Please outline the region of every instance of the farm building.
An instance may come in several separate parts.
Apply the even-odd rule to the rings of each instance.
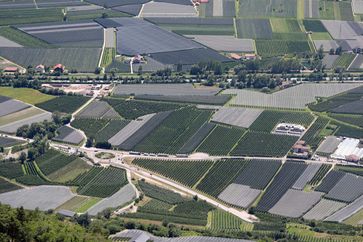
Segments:
[[[363,158],[363,148],[360,146],[361,142],[359,139],[350,138],[346,138],[339,144],[337,149],[331,156],[332,158],[342,160],[348,160],[356,162]]]
[[[38,64],[35,68],[35,72],[40,73],[45,73],[45,66],[41,64],[39,66]]]
[[[3,69],[3,73],[6,75],[14,75],[15,73],[19,73],[23,74],[27,71],[23,68],[13,67],[6,67]]]
[[[61,64],[57,64],[52,68],[51,72],[54,73],[54,72],[63,73],[65,71],[65,67]]]
[[[231,53],[230,55],[230,59],[231,58],[235,60],[239,60],[242,59],[242,56],[235,53]]]
[[[286,123],[281,123],[276,126],[275,131],[277,133],[293,135],[299,136],[305,131],[305,127],[304,127],[301,125]]]

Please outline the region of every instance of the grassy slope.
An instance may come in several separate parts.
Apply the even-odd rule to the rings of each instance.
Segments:
[[[0,87],[0,95],[9,97],[31,104],[36,104],[44,102],[56,98],[53,96],[44,94],[36,90],[28,88],[18,88],[4,87]]]

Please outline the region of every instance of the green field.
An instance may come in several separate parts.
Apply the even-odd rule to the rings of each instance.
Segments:
[[[199,146],[196,151],[201,152],[207,153],[211,155],[228,155],[231,150],[244,134],[245,134],[246,130],[236,128],[220,126],[216,126],[215,128]]]
[[[301,32],[301,30],[297,20],[293,19],[275,18],[271,18],[270,21],[272,28],[273,32],[280,33],[286,33],[297,32]]]
[[[363,168],[359,167],[349,166],[341,166],[337,165],[336,167],[335,165],[335,169],[346,172],[354,174],[359,176],[363,176]]]
[[[141,116],[148,114],[178,109],[182,107],[183,105],[169,103],[157,102],[153,102],[134,100],[127,100],[119,98],[105,98],[104,100],[112,106],[116,112],[118,112],[123,118],[128,119],[135,119]]]
[[[54,112],[57,111],[63,113],[72,113],[74,112],[83,105],[89,100],[89,97],[81,96],[73,96],[63,95],[65,96],[60,96],[58,97],[45,102],[38,103],[36,106],[50,112]]]
[[[186,201],[186,199],[179,194],[167,189],[156,186],[145,182],[141,180],[140,180],[138,184],[139,184],[141,191],[147,196],[154,199],[159,200],[162,202],[169,204],[177,204]]]
[[[197,189],[212,196],[217,197],[229,184],[233,182],[236,177],[243,169],[246,165],[248,161],[247,160],[227,159],[223,159],[214,163],[213,167],[209,171],[201,181],[197,184],[196,189]],[[225,175],[228,174],[228,176]]]
[[[197,131],[204,123],[208,121],[211,115],[211,111],[200,110],[193,108],[182,108],[184,109],[177,110],[172,113],[155,129],[142,141],[133,148],[137,151],[159,153],[163,153],[174,154],[178,152],[181,148]]]
[[[313,40],[331,40],[332,38],[329,33],[325,32],[315,32],[311,34],[312,41]]]
[[[314,118],[310,113],[306,112],[297,112],[279,111],[265,110],[255,121],[250,127],[250,130],[257,131],[266,132],[270,132],[280,123],[291,123],[303,125],[305,127],[307,127],[313,122]]]
[[[29,8],[23,9],[17,8],[15,9],[4,9],[0,10],[0,25],[7,25],[28,24],[33,23],[56,22],[63,22],[63,17],[62,8],[38,8],[40,9]],[[129,16],[125,14],[118,11],[116,11],[105,9],[100,10],[68,12],[67,17],[68,21],[92,19],[101,18],[104,12],[108,17],[118,17]]]
[[[94,141],[96,144],[100,142],[106,142],[113,136],[128,124],[130,122],[127,120],[119,120],[97,119],[87,119],[81,118],[79,119],[75,119],[71,124],[72,126],[85,132],[86,136]]]
[[[277,0],[273,1],[265,0],[240,0],[236,3],[239,3],[238,12],[238,16],[243,17],[266,17],[270,16],[283,17],[297,17],[297,0]]]
[[[65,183],[66,182],[73,180],[78,176],[86,172],[91,169],[91,166],[85,161],[80,158],[77,158],[65,166],[52,173],[48,175],[48,178],[55,182]]]
[[[103,169],[94,176],[90,177],[87,183],[78,187],[77,192],[82,195],[97,197],[105,198],[110,196],[118,191],[122,187],[128,183],[125,170],[112,167]]]
[[[312,31],[313,33],[318,32],[328,33],[326,29],[320,20],[303,20],[303,24],[305,28],[306,31]]]
[[[208,223],[207,228],[212,231],[214,232],[221,233],[227,233],[245,231],[243,232],[252,231],[253,227],[253,223],[247,223],[235,216],[222,210],[214,210],[208,213]]]
[[[101,67],[106,67],[111,64],[116,55],[116,49],[114,48],[104,48],[104,50],[101,63]]]
[[[44,102],[49,101],[55,98],[55,96],[48,95],[42,93],[37,90],[29,88],[18,88],[4,87],[0,87],[0,95],[9,97],[31,104],[38,104]]]
[[[62,210],[60,209],[68,210],[79,213],[83,213],[87,211],[88,209],[101,200],[101,198],[90,197],[82,196],[76,196],[74,197],[63,204],[57,208],[55,209],[58,210]]]
[[[319,184],[319,183],[322,179],[327,173],[330,170],[331,166],[332,165],[326,164],[322,164],[322,165],[314,176],[310,181],[308,184],[312,186],[315,186]]]
[[[231,152],[232,155],[236,155],[241,156],[241,155],[252,156],[261,156],[282,157],[286,155],[298,139],[299,138],[295,136],[285,135],[280,135],[268,133],[250,131],[245,135],[237,145]]]
[[[324,137],[325,136],[321,135],[322,130],[324,130],[327,125],[328,125],[329,121],[327,118],[319,117],[308,130],[301,139],[305,141],[305,142],[313,148],[316,149]]]
[[[0,194],[3,193],[15,190],[22,188],[18,186],[12,183],[11,183],[0,177]]]
[[[50,149],[44,154],[36,159],[35,161],[38,166],[44,175],[48,176],[61,169],[62,169],[68,165],[78,157],[74,156],[69,156],[62,153],[58,151]],[[64,175],[64,172],[60,172],[60,174]]]
[[[213,162],[209,160],[197,160],[193,161],[187,160],[164,160],[142,159],[135,159],[132,163],[143,168],[154,172],[171,179],[181,183],[187,186],[191,187],[199,181],[208,170],[212,166]]]
[[[9,162],[7,163],[0,163],[0,175],[9,179],[13,179],[24,175],[24,174],[21,163]]]
[[[190,200],[179,204],[170,211],[165,209],[160,209],[160,202],[152,202],[152,204],[146,205],[139,208],[137,213],[129,213],[121,216],[124,216],[130,218],[137,218],[158,221],[166,221],[170,223],[193,225],[205,226],[207,223],[208,213],[215,208],[210,205],[206,203],[207,202]]]
[[[356,226],[360,225],[360,223],[363,219],[363,209],[360,210],[352,216],[345,220],[344,221],[345,224],[347,224],[351,225]]]
[[[356,55],[348,53],[343,53],[343,54],[339,56],[337,60],[334,62],[333,67],[334,68],[340,67],[341,68],[347,69],[354,59]]]
[[[301,41],[279,40],[256,40],[256,43],[257,53],[263,57],[268,57],[279,56],[294,53],[310,52],[311,50],[308,41]]]
[[[35,47],[42,48],[49,48],[53,47],[49,44],[39,39],[25,33],[12,27],[0,27],[0,36],[2,36],[19,44],[25,47],[30,47],[37,48]]]
[[[188,25],[183,24],[183,25],[176,24],[174,25],[160,24],[159,26],[166,29],[170,30],[178,34],[187,35],[234,35],[234,29],[233,25],[192,25],[188,24]]]
[[[358,115],[340,114],[336,114],[332,113],[328,116],[339,121],[341,121],[348,124],[363,128],[363,115]]]

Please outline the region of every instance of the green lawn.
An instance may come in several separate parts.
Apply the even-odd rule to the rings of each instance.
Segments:
[[[9,97],[31,104],[37,104],[54,99],[56,97],[50,95],[44,94],[40,92],[37,90],[29,88],[18,88],[4,87],[0,87],[0,95]]]

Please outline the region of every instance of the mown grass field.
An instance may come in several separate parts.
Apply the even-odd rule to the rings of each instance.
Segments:
[[[282,33],[301,32],[301,30],[297,20],[293,19],[275,18],[271,18],[270,21],[272,28],[273,32]]]
[[[245,232],[254,230],[253,229],[253,224],[251,223],[247,223],[235,216],[222,210],[214,210],[208,213],[208,223],[207,228],[214,232],[222,232],[226,233],[231,232],[238,232],[243,231]]]
[[[282,55],[294,53],[309,52],[311,51],[308,41],[301,41],[281,40],[256,40],[256,45],[257,53],[263,57],[267,57],[280,56]]]
[[[101,198],[90,197],[84,196],[76,196],[66,202],[56,209],[57,210],[62,210],[60,209],[69,210],[74,212],[81,213],[86,212],[88,209],[101,200]]]
[[[101,67],[106,67],[111,64],[116,54],[116,49],[114,48],[105,48],[103,54],[101,63]]]
[[[9,97],[31,104],[38,104],[44,102],[49,101],[55,98],[55,96],[48,95],[42,93],[37,90],[28,88],[18,88],[4,87],[0,87],[0,95]]]

